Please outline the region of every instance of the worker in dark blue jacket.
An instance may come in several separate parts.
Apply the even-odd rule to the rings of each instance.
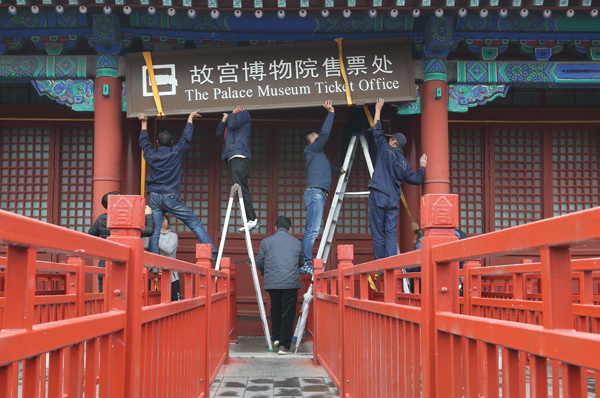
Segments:
[[[313,273],[312,254],[314,243],[318,236],[327,196],[330,190],[332,173],[340,174],[346,172],[342,169],[337,167],[331,166],[328,158],[324,152],[324,147],[329,138],[334,119],[334,108],[330,99],[324,103],[323,107],[329,112],[319,133],[313,130],[304,135],[304,139],[307,145],[304,150],[304,156],[306,160],[306,189],[303,195],[303,206],[306,210],[306,220],[305,233],[302,242],[302,250],[304,254],[304,264],[300,272],[311,274]]]
[[[153,212],[155,223],[154,233],[150,239],[149,246],[149,252],[159,254],[159,236],[164,214],[169,213],[175,216],[194,232],[201,243],[211,244],[214,260],[217,254],[216,249],[202,223],[194,213],[187,206],[180,197],[181,181],[181,161],[191,142],[194,129],[193,119],[202,116],[197,112],[192,112],[189,116],[183,132],[178,141],[174,143],[173,135],[168,131],[161,131],[157,136],[158,149],[154,148],[148,136],[147,125],[148,117],[144,114],[139,114],[137,118],[141,121],[142,131],[138,142],[144,153],[144,157],[149,167],[149,173],[146,179],[146,190],[149,196],[149,205]]]
[[[397,255],[397,235],[396,231],[398,221],[399,203],[401,196],[400,186],[404,182],[414,185],[422,184],[425,177],[425,169],[427,162],[427,157],[424,153],[420,160],[420,166],[417,172],[413,172],[412,168],[404,156],[403,149],[406,143],[406,137],[401,133],[392,134],[388,144],[383,131],[380,119],[380,113],[385,100],[379,98],[376,103],[375,122],[374,126],[370,129],[373,133],[378,152],[371,183],[369,185],[370,192],[369,199],[369,222],[373,243],[373,249],[375,260]]]
[[[248,225],[250,230],[260,226],[254,209],[248,184],[248,179],[250,175],[250,160],[252,157],[249,146],[251,131],[251,120],[249,112],[245,110],[243,106],[237,106],[231,114],[223,113],[223,117],[216,130],[216,137],[224,139],[225,144],[222,156],[222,160],[228,163],[230,172],[230,177],[232,185],[239,184],[242,191],[246,216],[248,221]],[[244,233],[244,226],[239,230]]]

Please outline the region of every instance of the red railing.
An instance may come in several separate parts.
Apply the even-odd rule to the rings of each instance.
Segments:
[[[211,249],[209,245],[198,245],[196,265],[144,252],[140,232],[143,226],[143,197],[116,196],[109,199],[109,220],[112,236],[105,240],[5,212],[0,210],[0,243],[8,245],[5,263],[4,302],[0,335],[0,397],[139,397],[208,397],[211,382],[220,366],[228,360],[228,346],[230,327],[230,287],[229,270],[215,271],[210,266]],[[106,259],[103,312],[89,314],[100,309],[91,307],[100,294],[85,297],[85,272],[98,272],[85,266],[84,258]],[[65,275],[66,294],[55,296],[36,296],[37,270],[49,268]],[[160,304],[144,306],[148,280],[143,278],[145,267],[162,269]],[[69,306],[63,319],[34,317],[36,307],[55,297]],[[79,256],[70,258],[68,264],[41,265],[36,259],[38,249]],[[185,300],[170,303],[171,271],[178,271],[186,292]]]
[[[229,341],[231,342],[238,343],[237,314],[237,291],[236,287],[237,279],[237,265],[230,262],[230,258],[223,258],[221,262],[221,268],[229,270],[229,284],[230,288],[229,301],[229,312],[230,316],[229,325]]]
[[[600,395],[600,342],[599,329],[600,309],[597,304],[599,267],[597,259],[571,260],[569,246],[600,239],[600,207],[459,241],[453,236],[458,218],[458,201],[455,195],[427,195],[422,198],[422,225],[425,232],[421,250],[360,265],[352,265],[352,246],[338,246],[339,270],[316,274],[315,305],[316,325],[315,358],[326,367],[344,397],[487,397],[584,397]],[[470,260],[538,249],[542,262],[487,268]],[[403,293],[401,269],[421,265],[420,295]],[[381,271],[385,274],[378,279],[383,297],[375,297],[369,290],[367,277]],[[458,278],[464,276],[464,298],[459,297]],[[405,301],[420,298],[420,307]],[[466,261],[464,270],[458,271],[458,261]],[[488,292],[500,291],[501,295],[485,294],[484,281]]]

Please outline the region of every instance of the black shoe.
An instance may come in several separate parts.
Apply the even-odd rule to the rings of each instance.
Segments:
[[[211,261],[216,261],[218,256],[218,253],[216,252],[212,252],[211,259]]]

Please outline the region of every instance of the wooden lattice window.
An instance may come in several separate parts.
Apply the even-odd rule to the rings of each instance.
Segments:
[[[336,234],[366,234],[370,233],[368,218],[368,198],[348,197],[344,199],[338,220]],[[368,170],[362,147],[357,136],[356,145],[356,152],[346,190],[348,192],[366,192],[371,179]],[[341,144],[338,150],[337,162],[335,156],[332,157],[332,166],[341,167],[345,156],[347,152],[347,146],[351,137],[351,133],[344,133],[348,136],[342,136],[340,140]],[[332,177],[332,191],[335,190],[339,176],[334,174]],[[375,164],[376,151],[371,151],[371,162]],[[329,205],[325,211],[325,218],[329,211]]]
[[[209,188],[211,159],[210,152],[211,131],[205,127],[195,127],[192,141],[182,160],[182,169],[181,198],[200,220],[206,229],[208,229],[209,210]],[[170,222],[173,222],[172,227],[175,231],[189,231],[181,221],[172,217]],[[183,131],[180,125],[178,133]]]
[[[44,221],[49,221],[49,175],[52,170],[49,166],[51,148],[50,143],[51,130],[46,127],[19,127],[7,126],[1,128],[0,155],[2,166],[0,172],[0,208],[12,212]]]
[[[514,226],[533,221],[543,218],[542,199],[542,151],[543,131],[539,130],[515,129],[506,129],[496,128],[494,132],[494,183],[495,209],[494,225],[496,230]]]
[[[553,215],[556,216],[597,206],[600,202],[598,147],[598,131],[583,128],[581,129],[564,129],[552,131]]]
[[[93,221],[93,195],[93,145],[94,133],[92,127],[68,128],[60,129],[61,137],[60,164],[60,178],[59,225],[85,233]]]
[[[306,214],[302,200],[305,189],[305,162],[303,154],[305,146],[303,139],[303,134],[307,130],[302,128],[290,129],[281,128],[277,130],[277,215],[282,215],[292,220],[292,232],[297,235],[303,233],[305,228],[305,218]]]
[[[449,134],[449,151],[450,167],[451,193],[459,195],[460,211],[460,228],[468,234],[480,234],[484,232],[484,161],[483,157],[484,149],[484,130],[480,129],[462,128],[460,129],[452,129]]]

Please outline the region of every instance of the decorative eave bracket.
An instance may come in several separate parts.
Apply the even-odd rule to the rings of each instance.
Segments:
[[[448,87],[449,102],[448,103],[448,111],[453,112],[467,112],[469,108],[477,106],[484,105],[493,100],[500,97],[505,97],[509,87],[508,85],[478,85],[450,84]],[[416,102],[403,103],[398,106],[398,115],[421,114],[421,93],[420,86],[416,84],[417,96]]]
[[[66,105],[76,111],[94,111],[94,79],[66,79],[64,80],[32,80],[32,84],[40,95],[46,96],[54,100],[59,104]],[[126,85],[123,81],[122,100],[122,111],[126,112]]]

